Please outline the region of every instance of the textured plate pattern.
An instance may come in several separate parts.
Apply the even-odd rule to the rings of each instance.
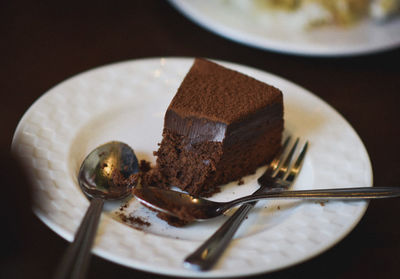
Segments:
[[[12,149],[26,162],[35,183],[35,212],[49,227],[66,239],[71,240],[89,203],[78,187],[76,176],[80,164],[87,153],[98,145],[110,140],[121,140],[131,145],[140,158],[152,160],[151,152],[156,149],[160,139],[164,112],[193,61],[188,58],[154,58],[120,63],[95,69],[71,78],[51,89],[32,105],[20,121],[14,136]],[[139,231],[116,221],[110,213],[103,214],[95,244],[94,251],[97,255],[127,266],[153,272],[186,277],[223,277],[247,275],[280,269],[305,260],[322,252],[341,240],[358,222],[368,205],[364,202],[345,203],[335,202],[323,204],[304,202],[281,203],[280,215],[274,210],[262,203],[249,218],[249,224],[244,227],[216,268],[208,273],[199,273],[184,269],[182,263],[183,258],[199,245],[218,226],[218,222],[206,222],[209,232],[197,235],[192,239],[185,238],[185,228],[176,231],[177,238],[166,236],[163,231]],[[278,87],[284,92],[286,128],[289,132],[310,140],[311,144],[303,171],[295,185],[295,189],[362,186],[372,186],[372,171],[366,150],[355,132],[341,116],[324,102],[302,88],[276,76],[247,67],[229,63],[221,63]],[[221,194],[220,199],[231,199],[232,195]],[[254,187],[254,180],[248,179],[249,188]],[[266,218],[273,218],[269,226]],[[238,192],[247,188],[240,186]]]

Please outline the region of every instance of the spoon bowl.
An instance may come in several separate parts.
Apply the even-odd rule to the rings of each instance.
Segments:
[[[93,150],[85,159],[82,164],[78,176],[78,181],[81,188],[85,195],[89,198],[101,198],[105,200],[115,200],[122,199],[129,195],[134,184],[135,176],[139,171],[138,161],[131,147],[121,142],[113,141],[102,145]]]

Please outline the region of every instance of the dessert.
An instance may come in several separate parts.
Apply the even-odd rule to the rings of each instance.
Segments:
[[[280,147],[283,129],[283,99],[281,91],[256,79],[226,68],[204,59],[196,59],[180,86],[175,96],[167,109],[164,120],[163,137],[158,150],[155,154],[157,158],[155,167],[144,174],[141,184],[162,187],[175,186],[195,196],[209,196],[218,191],[218,186],[233,181],[238,180],[247,175],[255,172],[258,167],[269,162]]]

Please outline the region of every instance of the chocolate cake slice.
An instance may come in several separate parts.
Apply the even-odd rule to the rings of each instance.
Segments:
[[[187,74],[165,113],[163,135],[159,150],[154,153],[157,157],[156,166],[144,180],[144,184],[163,187],[175,186],[195,196],[209,196],[218,190],[218,186],[241,178],[246,175],[253,173],[259,166],[267,164],[280,147],[283,129],[283,98],[280,90],[236,71],[231,70],[204,59],[196,59],[190,70]]]

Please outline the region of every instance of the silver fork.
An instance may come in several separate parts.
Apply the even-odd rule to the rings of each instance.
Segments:
[[[249,212],[257,202],[251,202],[241,205],[236,211],[219,229],[194,252],[187,257],[184,261],[184,266],[198,270],[208,270],[212,268],[218,260],[232,239],[237,230]],[[291,137],[287,137],[281,149],[271,162],[263,175],[257,181],[261,187],[253,194],[258,194],[267,191],[286,190],[291,186],[300,171],[308,146],[308,142],[305,143],[295,162],[291,166],[291,162],[299,141],[298,137],[285,158],[285,151],[290,141]]]

